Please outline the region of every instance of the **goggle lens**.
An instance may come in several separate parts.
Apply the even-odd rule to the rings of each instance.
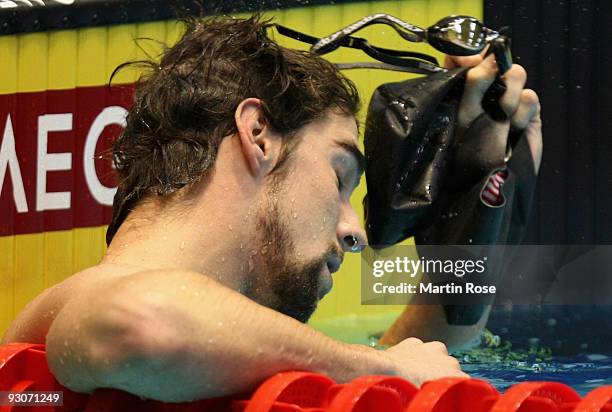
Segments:
[[[472,17],[466,16],[450,16],[441,20],[431,27],[427,29],[427,39],[429,43],[437,49],[445,53],[455,55],[473,55],[477,54],[483,50],[488,40],[483,24],[478,20]]]

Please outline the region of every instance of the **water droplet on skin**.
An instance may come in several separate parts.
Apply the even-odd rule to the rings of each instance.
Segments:
[[[256,351],[256,354],[259,355],[263,354],[263,349],[259,347],[258,347]]]
[[[225,262],[225,257],[221,257],[221,262]]]
[[[199,292],[195,292],[194,295],[196,297],[200,297],[200,293]]]
[[[263,255],[267,254],[268,249],[267,246],[263,246],[260,252]]]
[[[327,219],[326,217],[323,217],[323,223],[326,223]]]
[[[182,241],[180,245],[180,250],[184,250],[185,248],[185,241]]]
[[[313,240],[317,239],[317,235],[315,234],[313,234],[312,237]]]
[[[291,198],[290,202],[291,200],[291,203],[295,203],[295,198]]]
[[[67,345],[69,345],[67,340],[64,340],[64,346],[67,347],[69,346]]]
[[[210,338],[209,338],[207,342],[210,344],[212,344],[216,341],[214,339]]]
[[[228,225],[228,229],[231,231],[233,231],[233,229],[232,225]]]
[[[180,289],[181,287],[181,290],[186,290],[186,285],[181,285]]]
[[[220,328],[221,327],[223,326],[223,322],[222,321],[218,321],[217,324]]]
[[[293,212],[292,217],[295,219],[297,219],[298,215],[296,212]]]

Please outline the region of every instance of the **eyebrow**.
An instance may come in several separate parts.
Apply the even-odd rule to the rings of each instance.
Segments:
[[[358,181],[360,176],[364,173],[366,165],[366,158],[355,144],[349,143],[342,141],[335,141],[335,144],[349,153],[354,159],[356,162],[358,175],[357,173]]]

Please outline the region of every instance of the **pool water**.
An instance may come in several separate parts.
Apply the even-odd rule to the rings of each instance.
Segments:
[[[517,383],[527,381],[557,381],[571,386],[582,395],[600,386],[612,384],[612,354],[580,354],[573,356],[556,357],[552,354],[549,360],[543,361],[527,357],[522,360],[505,361],[500,359],[499,361],[478,361],[478,348],[472,355],[464,353],[459,357],[463,370],[473,377],[485,379],[492,383],[498,390],[504,391],[509,387]]]
[[[476,348],[452,353],[459,360],[463,369],[473,377],[485,379],[493,384],[498,390],[503,391],[514,384],[527,381],[556,381],[569,385],[582,395],[598,387],[605,385],[612,385],[612,350],[598,353],[579,352],[572,354],[557,355],[549,348],[536,343],[524,348],[513,347],[512,340],[501,339],[487,331]],[[398,317],[396,313],[361,316],[354,315],[312,322],[312,326],[331,337],[346,342],[376,346],[377,337]]]

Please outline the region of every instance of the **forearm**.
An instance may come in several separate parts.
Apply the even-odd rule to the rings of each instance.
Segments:
[[[392,345],[410,337],[414,337],[427,341],[441,341],[451,349],[458,349],[471,346],[475,343],[486,326],[492,305],[483,302],[470,302],[466,296],[463,304],[449,302],[444,305],[433,303],[431,297],[419,294],[414,294],[410,302],[400,315],[382,337],[380,343],[384,345]],[[502,256],[498,254],[488,254],[487,273],[499,273],[501,270],[498,264]],[[433,277],[425,273],[420,280],[421,284],[435,283]],[[493,278],[492,274],[485,278]]]
[[[491,307],[487,306],[480,319],[476,324],[470,325],[451,325],[447,322],[443,307],[440,305],[430,305],[412,304],[407,306],[398,318],[393,324],[385,333],[381,339],[379,344],[386,345],[393,345],[409,337],[416,337],[425,341],[442,341],[451,349],[457,349],[463,347],[476,339],[482,332],[487,322]]]
[[[183,272],[150,272],[127,277],[109,289],[114,296],[110,298],[114,304],[110,314],[106,298],[96,297],[78,317],[84,326],[78,331],[74,331],[75,314],[80,301],[70,302],[54,323],[47,338],[49,364],[62,383],[76,390],[90,391],[98,387],[111,387],[125,390],[144,397],[168,401],[185,401],[248,391],[267,377],[279,371],[297,369],[322,372],[339,381],[346,381],[359,375],[391,372],[382,356],[372,349],[337,342],[290,318],[255,303],[243,296],[199,274]]]

